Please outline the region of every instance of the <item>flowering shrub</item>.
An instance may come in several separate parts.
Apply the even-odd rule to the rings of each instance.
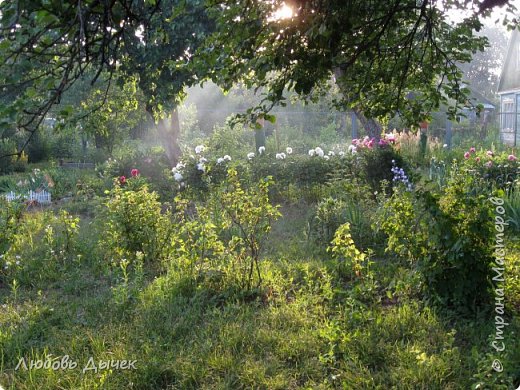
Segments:
[[[392,161],[393,166],[391,170],[391,171],[394,175],[392,181],[394,184],[402,184],[410,192],[413,188],[412,184],[409,179],[404,170],[396,165],[395,164],[395,160]]]
[[[174,187],[172,182],[165,180],[167,174],[171,169],[167,158],[162,148],[161,147],[151,148],[142,152],[137,149],[123,148],[115,153],[115,157],[109,159],[96,167],[99,176],[105,179],[106,183],[106,188],[110,188],[112,178],[117,177],[122,178],[124,175],[124,181],[131,179],[141,178],[146,179],[152,189],[156,191],[163,197],[170,197]]]
[[[401,168],[405,167],[402,158],[394,151],[392,137],[388,135],[380,145],[375,145],[369,140],[355,141],[357,146],[347,152],[340,150],[333,150],[325,151],[319,146],[310,150],[307,155],[294,155],[292,147],[287,147],[284,152],[274,154],[267,154],[264,147],[259,147],[258,154],[254,152],[245,153],[243,158],[232,164],[242,172],[248,173],[253,182],[267,176],[272,176],[276,184],[271,189],[272,193],[280,194],[292,186],[302,192],[302,197],[315,202],[319,197],[320,188],[331,180],[357,177],[368,182],[372,188],[372,192],[382,190],[381,183],[385,180],[391,184],[393,177],[393,160]],[[183,190],[187,189],[200,193],[207,193],[211,185],[224,182],[232,159],[229,155],[208,157],[204,156],[205,149],[202,145],[198,145],[194,154],[187,155],[172,170],[172,177],[177,184],[177,190]]]
[[[391,147],[386,145],[382,147],[366,148],[357,148],[357,172],[371,187],[373,192],[379,192],[389,189],[382,186],[383,183],[392,183],[394,178],[395,173],[391,170],[396,166],[407,171],[408,167],[401,156]]]
[[[477,152],[473,147],[464,153],[464,159],[461,168],[469,174],[478,176],[483,179],[492,187],[508,191],[516,180],[520,177],[520,162],[515,155],[506,153],[496,153],[490,150]]]

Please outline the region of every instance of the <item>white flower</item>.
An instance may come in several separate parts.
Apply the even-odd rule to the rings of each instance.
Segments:
[[[255,153],[251,152],[247,154],[248,161],[249,160],[250,160],[254,158],[255,157]]]
[[[348,152],[352,154],[354,154],[358,151],[357,150],[356,146],[352,145],[351,144],[348,148]]]
[[[342,157],[346,154],[342,151],[341,151],[337,154],[341,157]]]
[[[311,157],[315,155],[315,151],[316,150],[312,149],[308,151],[309,156],[311,156]]]
[[[324,152],[320,147],[316,147],[315,150],[316,155],[318,155],[320,157],[324,157]]]
[[[226,155],[222,158],[226,161],[231,161],[231,157],[228,155]]]
[[[205,148],[203,145],[197,145],[195,148],[195,152],[196,154],[200,154],[200,153],[204,152]]]
[[[449,145],[445,144],[444,143],[443,148],[447,148],[448,146]]]
[[[327,155],[326,155],[322,157],[326,160],[329,160],[331,158]]]
[[[280,153],[277,153],[275,157],[277,159],[282,159],[282,157]]]
[[[183,178],[182,174],[178,172],[175,172],[174,175],[174,179],[177,181],[181,181]]]
[[[172,169],[172,173],[174,174],[181,171],[184,167],[185,169],[185,164],[184,164],[181,162],[180,162],[173,168]]]
[[[335,152],[331,151],[330,152],[329,150],[328,155],[332,157],[335,156]]]
[[[224,162],[224,159],[222,158],[218,158],[217,160],[217,164],[220,164]]]
[[[16,265],[19,265],[20,263],[20,261],[16,261]]]
[[[16,259],[20,259],[22,257],[18,255],[15,256]]]
[[[199,163],[206,163],[207,161],[207,159],[203,157],[202,157],[199,159]]]
[[[200,171],[204,172],[205,171],[205,167],[203,163],[198,163],[197,165],[197,169]]]
[[[265,146],[260,146],[258,149],[259,154],[263,154],[265,151]]]
[[[291,147],[287,147],[286,149],[286,153],[289,155],[293,153],[293,149]]]

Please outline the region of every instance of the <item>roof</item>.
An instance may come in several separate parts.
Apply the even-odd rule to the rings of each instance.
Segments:
[[[469,88],[470,91],[469,96],[469,100],[474,104],[482,104],[485,109],[495,109],[495,105],[494,102],[487,98],[481,93],[474,89],[470,87]]]
[[[503,65],[497,92],[500,94],[503,93],[520,90],[520,33],[518,29],[513,30],[513,31],[509,41],[507,53]]]

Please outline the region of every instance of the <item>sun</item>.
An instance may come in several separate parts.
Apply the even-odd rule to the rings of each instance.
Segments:
[[[294,14],[293,10],[290,6],[285,3],[284,3],[282,7],[277,10],[273,15],[273,19],[276,20],[280,20],[292,18]]]

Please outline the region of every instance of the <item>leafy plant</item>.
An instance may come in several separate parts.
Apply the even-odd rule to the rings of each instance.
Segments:
[[[488,200],[489,194],[481,190],[477,179],[460,172],[452,176],[446,187],[439,193],[429,189],[423,189],[413,192],[397,187],[395,192],[385,204],[380,223],[381,228],[388,236],[387,250],[409,260],[412,267],[416,268],[423,278],[423,287],[428,297],[433,301],[464,312],[470,312],[487,305],[490,299],[490,281],[492,277],[492,253],[493,227],[492,206]]]
[[[224,228],[233,229],[233,234],[229,244],[236,256],[238,271],[241,276],[242,284],[249,290],[252,286],[255,268],[257,277],[257,287],[261,284],[262,279],[260,269],[259,260],[263,242],[270,230],[272,222],[281,216],[278,210],[278,206],[272,206],[267,195],[272,178],[268,177],[263,179],[255,186],[246,190],[241,183],[236,169],[231,167],[228,171],[228,179],[218,196],[222,209],[226,217],[224,221]]]
[[[328,249],[336,260],[338,265],[338,269],[342,275],[344,274],[357,277],[361,277],[363,272],[363,267],[367,265],[367,256],[356,248],[350,232],[350,223],[344,223],[336,231],[333,239]]]
[[[144,262],[157,266],[166,257],[166,253],[170,222],[167,215],[161,213],[161,204],[158,200],[158,195],[154,192],[150,192],[147,185],[142,182],[137,185],[137,178],[130,178],[125,185],[118,184],[108,193],[109,197],[106,203],[106,241],[109,245],[112,261],[117,262],[124,258],[133,259],[138,252],[142,253]]]

